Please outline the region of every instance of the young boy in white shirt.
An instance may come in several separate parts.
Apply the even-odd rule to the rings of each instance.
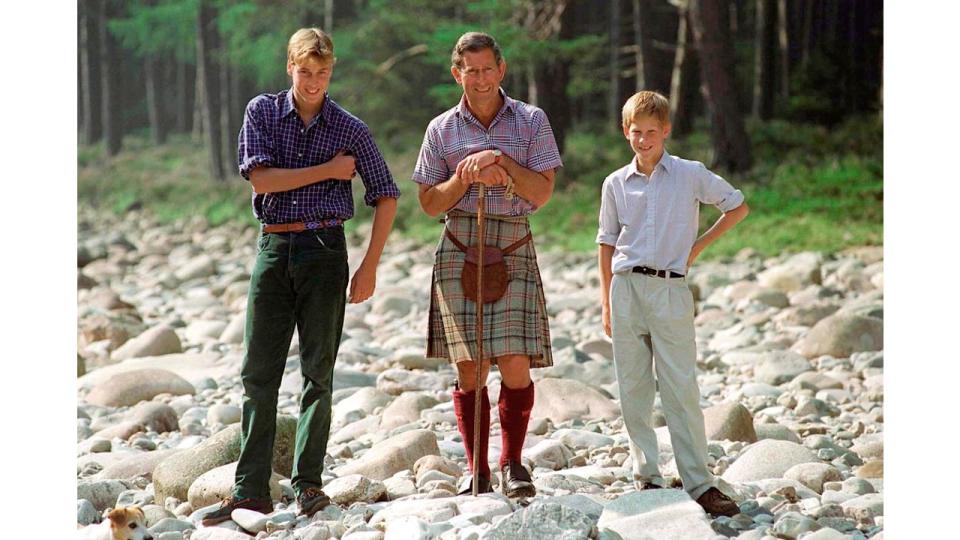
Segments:
[[[610,174],[603,183],[598,236],[604,333],[611,335],[623,417],[631,442],[635,473],[640,489],[662,488],[664,481],[658,469],[658,443],[651,421],[655,390],[654,367],[681,481],[686,492],[710,514],[732,516],[739,512],[737,505],[715,487],[715,478],[706,465],[706,438],[695,369],[694,301],[685,277],[691,265],[706,247],[744,218],[749,211],[742,193],[702,164],[668,155],[663,145],[671,130],[668,99],[656,92],[641,91],[627,100],[622,112],[624,134],[636,156],[629,164]],[[699,203],[713,204],[724,214],[698,239],[697,235]]]

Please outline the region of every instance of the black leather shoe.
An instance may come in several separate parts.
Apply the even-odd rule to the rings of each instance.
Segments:
[[[265,499],[244,498],[240,499],[232,497],[228,497],[223,500],[219,508],[204,515],[201,522],[203,526],[207,527],[212,526],[231,519],[231,515],[233,510],[240,508],[252,510],[265,514],[273,513],[273,503],[269,498]]]
[[[647,481],[637,481],[637,490],[663,489],[663,486],[658,485],[654,483]]]
[[[306,489],[297,496],[297,500],[300,510],[300,515],[310,516],[329,505],[331,502],[330,498],[319,488],[310,487]]]
[[[458,495],[472,495],[472,475],[465,475],[459,487]],[[480,476],[478,479],[478,494],[489,493],[493,492],[491,485],[490,479],[486,477]]]
[[[520,462],[509,461],[501,470],[502,475],[501,490],[502,494],[509,498],[532,497],[536,495],[536,490],[529,472]]]

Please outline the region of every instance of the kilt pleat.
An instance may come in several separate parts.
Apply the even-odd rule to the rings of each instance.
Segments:
[[[531,357],[531,368],[553,366],[549,326],[542,283],[533,240],[504,257],[510,281],[505,295],[497,301],[484,305],[484,356],[496,363],[496,357],[510,355],[526,355]],[[437,248],[432,280],[427,343],[427,358],[447,358],[452,363],[473,360],[476,356],[476,303],[465,298],[461,284],[461,273],[465,255],[443,234]],[[485,244],[504,248],[530,233],[528,220],[524,217],[487,215]],[[447,214],[445,226],[463,243],[469,246],[476,245],[477,214],[454,210]]]

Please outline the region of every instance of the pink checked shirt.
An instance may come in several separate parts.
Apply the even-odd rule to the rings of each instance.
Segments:
[[[562,161],[547,117],[540,108],[509,98],[501,87],[500,92],[504,102],[489,128],[485,128],[470,112],[463,97],[458,105],[434,118],[428,125],[412,178],[418,184],[433,185],[449,180],[455,172],[457,164],[468,155],[488,149],[499,149],[521,165],[537,173],[562,167]],[[492,214],[518,216],[531,214],[537,207],[517,195],[511,201],[504,198],[505,186],[495,186],[485,190],[486,212]],[[470,212],[477,212],[478,184],[473,184],[454,208]]]

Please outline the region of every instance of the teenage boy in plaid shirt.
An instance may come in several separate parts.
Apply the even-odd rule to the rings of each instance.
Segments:
[[[303,380],[291,478],[301,514],[310,516],[330,503],[320,486],[330,424],[333,369],[341,335],[347,298],[348,268],[343,222],[353,217],[352,178],[359,172],[365,188],[364,203],[375,208],[373,226],[366,254],[350,282],[349,301],[354,304],[368,299],[375,290],[377,266],[394,218],[399,191],[366,125],[326,96],[335,62],[331,37],[317,28],[304,28],[293,34],[288,43],[287,73],[292,77],[292,87],[276,94],[261,94],[249,102],[239,138],[239,170],[253,187],[253,211],[262,224],[257,259],[251,276],[245,333],[247,349],[240,375],[244,386],[241,447],[233,494],[216,510],[203,516],[204,526],[228,520],[233,509],[242,508],[268,513],[274,510],[268,488],[276,427],[277,396],[294,327],[299,331]]]

